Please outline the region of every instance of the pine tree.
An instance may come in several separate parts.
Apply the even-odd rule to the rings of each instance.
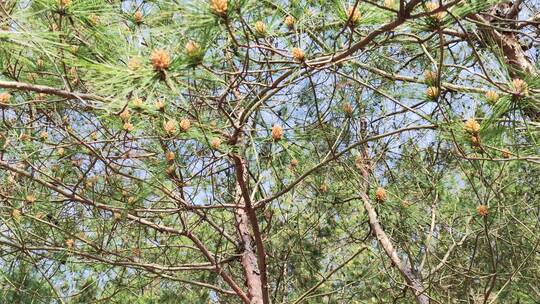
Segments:
[[[461,0],[285,1],[227,0],[3,0],[0,9],[0,303],[539,303],[539,260],[540,156],[540,79],[537,65],[540,1]]]

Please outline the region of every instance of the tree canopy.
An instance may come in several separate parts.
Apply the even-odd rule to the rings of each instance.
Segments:
[[[539,70],[540,2],[533,0],[122,0],[1,0],[0,9],[0,302],[5,303],[472,303],[538,303],[540,299],[540,83]]]

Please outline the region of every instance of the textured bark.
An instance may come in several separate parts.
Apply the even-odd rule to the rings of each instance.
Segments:
[[[263,295],[260,272],[258,266],[257,258],[252,245],[252,240],[249,228],[249,218],[244,210],[245,204],[241,195],[241,191],[240,187],[237,187],[237,201],[240,208],[236,208],[235,214],[238,237],[240,241],[240,245],[242,250],[241,261],[246,278],[246,283],[248,290],[248,296],[250,300],[250,303],[257,304],[263,304]]]
[[[500,31],[491,26],[494,21],[492,16],[488,15],[475,14],[470,17],[476,21],[487,25],[479,27],[483,34],[485,44],[492,45],[491,41],[493,41],[501,50],[508,66],[511,77],[521,77],[524,75],[537,74],[535,66],[527,56],[515,33],[510,31]],[[505,11],[499,6],[497,6],[490,11],[490,13]],[[505,15],[500,18],[508,18],[511,11],[508,7],[508,13],[502,13]]]
[[[509,1],[503,2],[496,5],[483,14],[472,14],[470,18],[484,25],[478,25],[482,35],[483,43],[487,45],[495,45],[499,48],[503,55],[505,62],[509,69],[509,76],[512,78],[523,78],[527,76],[538,76],[538,71],[533,63],[528,57],[524,48],[521,44],[515,31],[507,31],[500,29],[507,26],[509,30],[514,30],[518,28],[519,24],[517,19],[520,10],[521,0],[513,1]],[[540,121],[540,105],[529,105],[523,108],[524,113],[530,118],[535,121]],[[515,22],[497,23],[498,19],[510,20],[515,20]]]
[[[232,155],[235,164],[237,179],[236,196],[238,208],[235,209],[235,215],[237,228],[237,232],[241,245],[242,253],[241,262],[244,270],[250,303],[257,304],[269,304],[269,295],[267,287],[266,255],[256,214],[251,203],[247,183],[248,179],[247,172],[247,166],[244,159],[237,155]],[[255,243],[255,251],[252,243]]]
[[[245,151],[244,136],[242,128],[237,128],[233,134],[229,137],[229,144],[236,146],[238,153],[230,153],[229,157],[233,160],[235,169],[236,181],[236,203],[238,207],[235,210],[236,227],[242,253],[241,261],[245,275],[250,303],[259,304],[270,304],[268,286],[266,253],[255,208],[253,206],[250,195],[249,183],[248,164],[246,158],[242,157]],[[242,125],[242,117],[246,111],[243,107],[239,111],[239,117],[238,126]],[[235,94],[240,98],[241,94],[235,90]]]

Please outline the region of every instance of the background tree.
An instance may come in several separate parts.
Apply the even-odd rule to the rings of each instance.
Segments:
[[[0,282],[2,303],[423,303],[536,303],[540,300],[539,171],[540,82],[537,65],[540,5],[537,1],[458,0],[270,1],[238,0],[0,0],[0,198]]]

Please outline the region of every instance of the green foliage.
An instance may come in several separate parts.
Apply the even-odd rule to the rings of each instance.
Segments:
[[[404,276],[409,272],[436,303],[536,303],[540,298],[536,284],[540,276],[538,256],[539,159],[540,83],[536,66],[526,57],[538,51],[532,19],[540,8],[538,1],[524,1],[519,15],[492,16],[507,13],[504,1],[420,1],[408,12],[401,11],[396,1],[147,0],[143,1],[83,0],[6,0],[0,6],[0,303],[242,303],[262,281],[262,260],[266,259],[268,296],[273,303],[414,303],[416,297]],[[441,3],[450,7],[444,12],[425,14]],[[348,23],[352,6],[360,12],[356,21]],[[387,235],[395,254],[390,254],[381,235]],[[385,198],[377,198],[377,187],[385,190]],[[377,218],[382,231],[374,231]],[[264,32],[255,27],[262,21]]]

